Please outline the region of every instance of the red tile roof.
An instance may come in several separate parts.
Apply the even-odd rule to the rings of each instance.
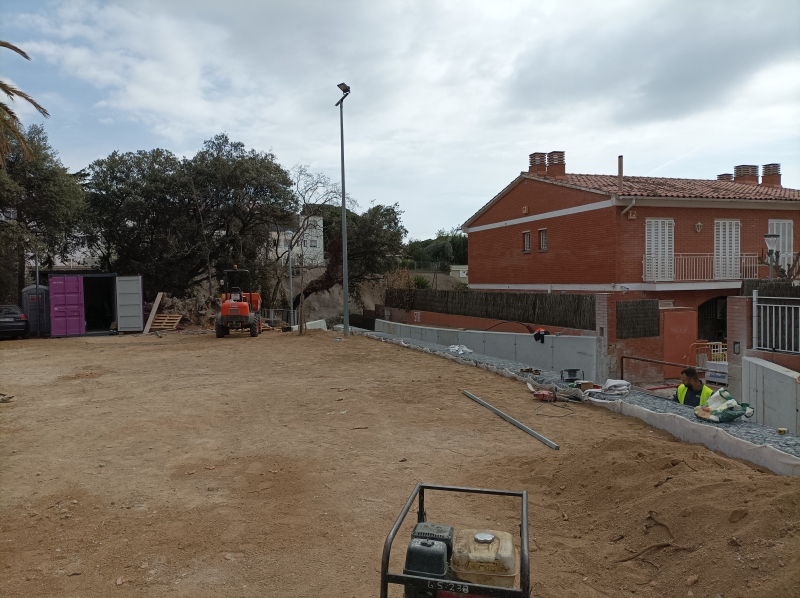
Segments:
[[[624,176],[622,196],[730,199],[769,200],[800,201],[800,190],[794,189],[738,183],[730,181]],[[613,175],[566,174],[566,179],[551,179],[523,172],[523,176],[548,182],[563,183],[587,189],[616,194],[618,190],[618,177]]]

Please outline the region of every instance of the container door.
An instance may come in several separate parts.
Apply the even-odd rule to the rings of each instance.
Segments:
[[[50,276],[50,302],[51,336],[72,336],[85,334],[85,322],[83,288],[83,276]]]
[[[66,336],[75,336],[85,334],[85,314],[84,293],[83,276],[64,276],[65,301],[66,321]]]
[[[67,323],[65,276],[52,276],[49,278],[50,296],[50,309],[51,331],[51,336],[67,336]]]
[[[141,276],[119,276],[116,278],[117,324],[117,329],[121,332],[141,332],[143,329],[143,304],[142,281]]]

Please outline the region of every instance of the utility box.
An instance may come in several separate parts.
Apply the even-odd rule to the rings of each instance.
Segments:
[[[36,285],[31,285],[22,289],[22,310],[28,318],[30,325],[30,334],[36,336],[49,335],[51,330],[50,317],[49,292],[48,286],[38,285],[38,296]]]

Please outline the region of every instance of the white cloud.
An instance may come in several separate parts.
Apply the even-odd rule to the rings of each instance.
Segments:
[[[284,164],[305,163],[338,179],[339,144],[336,83],[344,80],[354,88],[345,105],[348,188],[361,201],[401,202],[411,233],[421,236],[462,222],[526,166],[528,152],[565,149],[569,171],[614,173],[617,153],[626,154],[626,169],[632,174],[711,177],[741,162],[784,161],[784,181],[800,181],[800,41],[797,3],[780,2],[538,2],[455,2],[249,2],[198,0],[94,2],[82,1],[58,3],[56,11],[16,15],[16,25],[27,32],[26,50],[55,64],[61,72],[102,92],[102,101],[84,107],[116,122],[137,121],[179,153],[194,153],[202,141],[221,131],[260,149],[273,149]]]

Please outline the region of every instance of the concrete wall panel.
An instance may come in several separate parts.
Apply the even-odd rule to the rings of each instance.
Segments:
[[[516,360],[516,345],[515,338],[520,335],[510,333],[485,332],[485,354],[503,359],[507,359],[512,361]]]
[[[532,335],[521,335],[517,338],[516,345],[516,361],[540,369],[553,370],[553,358],[552,344],[549,337],[545,338],[546,343],[544,344],[535,340]]]
[[[485,333],[480,332],[458,331],[458,343],[467,347],[477,353],[485,354],[485,348],[484,341]]]
[[[594,337],[558,336],[560,337],[549,337],[553,344],[553,369],[558,372],[563,369],[576,368],[583,370],[585,378],[591,380],[596,380],[596,351],[597,345]]]
[[[458,339],[458,330],[438,329],[438,338],[437,342],[442,345],[449,346],[459,344]]]
[[[758,358],[744,357],[742,361],[742,385],[743,395],[740,401],[749,403],[755,412],[754,417],[757,423],[773,428],[785,427],[790,433],[797,434],[800,430],[800,373]]]

